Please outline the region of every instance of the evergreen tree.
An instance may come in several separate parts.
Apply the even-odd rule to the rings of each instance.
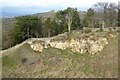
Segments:
[[[41,21],[38,17],[34,16],[20,16],[22,17],[18,17],[17,16],[16,21],[14,25],[14,31],[13,32],[14,38],[17,44],[18,43],[19,43],[29,38],[34,37],[38,37],[38,35],[41,35],[41,30],[42,26],[41,25]]]
[[[79,12],[76,10],[78,9],[76,9],[73,16],[72,21],[72,26],[71,24],[72,28],[73,29],[75,30],[76,29],[82,29],[82,27],[80,21]]]

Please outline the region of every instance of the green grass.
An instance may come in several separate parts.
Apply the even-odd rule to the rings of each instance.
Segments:
[[[17,66],[16,62],[13,59],[10,58],[11,57],[5,56],[5,57],[4,56],[2,61],[3,61],[3,66],[6,66],[7,68],[16,69],[16,66]],[[5,68],[3,67],[3,68]]]

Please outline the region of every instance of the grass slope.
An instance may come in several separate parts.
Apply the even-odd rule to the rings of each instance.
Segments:
[[[118,38],[111,38],[109,39],[109,43],[104,49],[104,50],[93,56],[89,55],[88,53],[82,54],[78,53],[74,53],[69,49],[63,50],[63,51],[58,49],[52,48],[44,49],[44,51],[42,53],[33,51],[29,46],[27,43],[12,51],[9,55],[5,56],[2,58],[3,62],[3,66],[2,68],[3,72],[2,74],[4,78],[13,77],[13,78],[17,77],[24,78],[32,78],[30,77],[37,78],[59,78],[67,77],[76,78],[74,77],[81,78],[96,78],[94,77],[99,78],[97,77],[103,78],[107,78],[109,77],[114,78],[118,77]]]

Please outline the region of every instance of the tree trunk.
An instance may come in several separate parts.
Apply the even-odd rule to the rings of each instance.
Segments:
[[[70,23],[69,21],[68,24],[68,30],[70,34],[70,27],[71,29]]]
[[[104,31],[105,23],[106,22],[103,22],[102,24],[102,28]]]
[[[30,36],[30,32],[29,34],[30,30],[28,26],[27,31],[27,38],[31,37]]]
[[[50,30],[48,30],[48,37],[50,37]]]
[[[71,29],[71,25],[72,21],[69,17],[68,22],[68,30],[70,34]]]

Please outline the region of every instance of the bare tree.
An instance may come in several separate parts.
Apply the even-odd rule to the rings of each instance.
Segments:
[[[73,16],[74,12],[73,8],[68,7],[66,11],[67,11],[66,18],[68,25],[68,29],[69,33],[70,33],[72,21]]]
[[[105,19],[106,15],[106,10],[108,6],[108,3],[107,2],[103,3],[105,2],[100,2],[94,5],[95,9],[97,12],[102,13],[100,15],[101,23],[102,21],[101,25],[102,23],[102,28],[104,28]]]
[[[87,12],[88,22],[89,20],[89,26],[93,28],[94,26],[94,9],[90,8],[89,8]]]
[[[118,3],[118,27],[120,27],[120,0]]]
[[[117,5],[115,3],[101,2],[100,2],[96,4],[95,3],[94,7],[96,11],[96,12],[100,13],[99,18],[101,21],[103,26],[108,27],[114,27],[112,25],[116,26],[113,24],[116,24],[117,18]]]

